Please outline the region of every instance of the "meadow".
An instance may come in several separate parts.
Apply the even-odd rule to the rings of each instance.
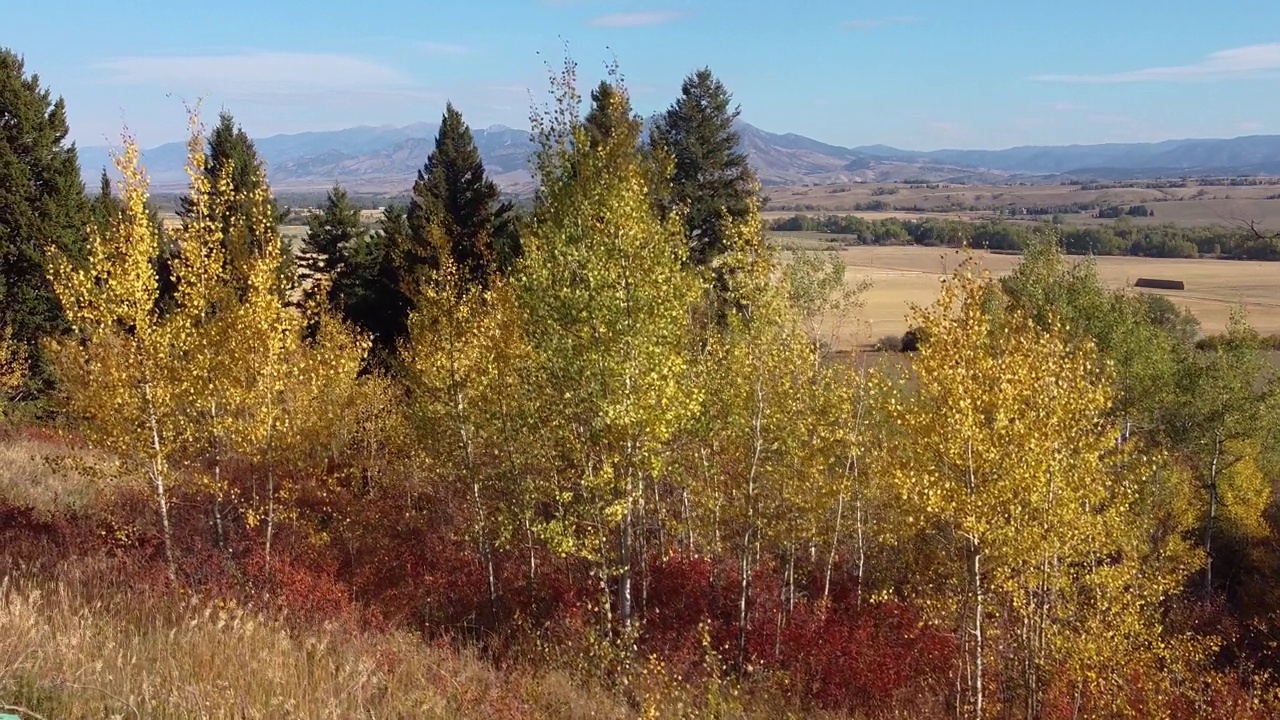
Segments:
[[[954,249],[911,246],[839,246],[826,240],[834,236],[802,233],[776,233],[778,240],[804,251],[835,253],[846,265],[846,279],[851,285],[865,280],[872,284],[862,297],[864,304],[854,317],[827,318],[835,329],[836,350],[850,350],[869,346],[885,336],[900,335],[908,329],[908,315],[912,304],[927,305],[937,297],[940,279],[961,264],[966,253]],[[1134,281],[1141,277],[1181,280],[1186,283],[1186,290],[1133,290],[1164,295],[1178,305],[1191,311],[1200,321],[1205,335],[1224,331],[1232,308],[1238,305],[1245,309],[1251,324],[1264,336],[1280,332],[1280,268],[1273,263],[1208,259],[1167,259],[1111,256],[1095,258],[1100,278],[1113,288],[1133,288]],[[998,277],[1011,272],[1021,260],[1019,255],[981,251],[971,251],[981,267]],[[1085,260],[1081,257],[1071,257],[1073,263]]]

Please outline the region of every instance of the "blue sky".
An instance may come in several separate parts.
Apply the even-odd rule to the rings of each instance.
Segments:
[[[560,61],[566,41],[587,85],[602,76],[605,61],[616,54],[638,110],[647,115],[669,104],[687,72],[706,64],[729,86],[749,122],[774,132],[793,132],[840,145],[883,143],[913,149],[998,147],[1280,133],[1280,3],[1273,0],[1075,0],[943,0],[906,2],[730,0],[488,0],[483,2],[222,0],[189,8],[172,0],[122,0],[116,3],[61,0],[4,0],[5,29],[0,36],[69,106],[73,137],[82,145],[114,144],[126,123],[145,147],[182,138],[185,132],[183,101],[202,98],[206,116],[227,106],[252,135],[437,120],[446,99],[453,99],[473,126],[496,124],[526,127],[530,104],[546,97],[546,61]]]

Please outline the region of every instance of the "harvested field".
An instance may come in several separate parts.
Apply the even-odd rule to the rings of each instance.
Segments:
[[[1243,304],[1254,327],[1264,334],[1280,333],[1280,266],[1274,263],[1199,259],[1189,260],[1130,257],[1097,257],[1099,276],[1112,287],[1131,289],[1140,276],[1183,280],[1186,290],[1139,290],[1163,295],[1196,315],[1207,334],[1224,330],[1233,305]],[[907,329],[907,315],[911,304],[929,304],[936,296],[940,277],[953,270],[964,260],[962,251],[940,248],[856,246],[835,250],[845,262],[849,281],[868,278],[874,283],[866,295],[862,317],[847,319],[840,323],[842,331],[837,337],[837,348],[848,349],[869,345],[886,335],[899,335]],[[977,251],[973,253],[981,265],[997,276],[1009,273],[1020,261],[1020,256]]]

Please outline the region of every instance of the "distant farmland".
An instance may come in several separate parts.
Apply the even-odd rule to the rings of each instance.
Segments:
[[[868,219],[937,217],[941,215],[969,220],[995,218],[999,210],[1038,209],[1076,205],[1119,206],[1145,205],[1155,213],[1152,217],[1131,218],[1137,224],[1173,223],[1186,226],[1237,225],[1252,221],[1261,229],[1280,230],[1280,185],[1201,185],[1192,183],[1187,187],[1154,188],[1138,187],[1097,187],[1077,185],[984,186],[938,184],[930,186],[860,184],[804,187],[770,187],[763,192],[769,199],[764,215],[771,218],[786,217],[799,213],[820,214],[854,214]],[[1092,211],[1062,213],[1067,223],[1083,225],[1112,221],[1092,217]],[[888,204],[889,208],[859,211],[854,208],[876,202]],[[1051,214],[1017,216],[1031,221],[1049,219]]]

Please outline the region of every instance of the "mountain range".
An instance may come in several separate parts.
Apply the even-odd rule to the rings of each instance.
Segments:
[[[1280,175],[1280,135],[1259,135],[1226,139],[1187,139],[1148,143],[1016,147],[1000,150],[953,150],[913,151],[878,145],[844,148],[795,134],[775,134],[740,121],[741,146],[764,185],[781,186],[907,181],[996,184],[1142,179],[1159,177]],[[406,126],[361,126],[341,130],[269,136],[253,141],[268,168],[269,180],[277,191],[314,191],[327,189],[336,182],[357,193],[397,194],[407,190],[432,149],[438,124],[419,123]],[[534,143],[528,131],[502,126],[472,130],[489,174],[507,193],[526,195],[534,185],[528,162]],[[142,152],[154,190],[178,191],[186,186],[184,143],[169,143]],[[93,188],[102,166],[110,167],[110,148],[95,146],[78,149],[87,184]]]

